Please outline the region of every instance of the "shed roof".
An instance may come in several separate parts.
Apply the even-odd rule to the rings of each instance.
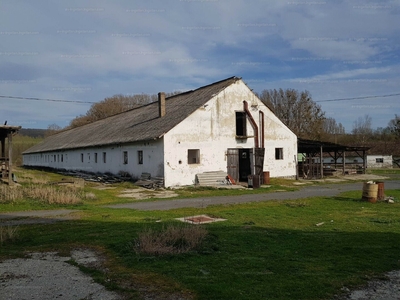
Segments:
[[[242,79],[238,77],[231,77],[224,80],[183,93],[166,98],[166,113],[164,117],[159,117],[158,102],[154,102],[92,123],[58,133],[47,138],[42,142],[26,150],[24,154],[43,152],[50,151],[92,147],[104,145],[120,144],[124,143],[150,140],[160,138],[166,133],[203,105],[214,96],[232,84]]]
[[[13,134],[18,132],[21,128],[21,126],[14,126],[4,125],[0,125],[0,138],[3,139],[7,137],[9,133]]]
[[[322,146],[323,152],[348,151],[366,151],[370,149],[370,147],[356,146],[349,146],[328,142],[310,140],[298,138],[298,152],[301,153],[306,153],[310,152],[319,153]]]

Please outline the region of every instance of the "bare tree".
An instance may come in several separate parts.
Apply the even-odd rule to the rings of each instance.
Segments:
[[[366,145],[368,141],[372,136],[373,132],[372,127],[372,118],[368,115],[363,116],[365,117],[360,117],[355,121],[354,121],[352,133],[354,135],[356,143],[360,145]]]
[[[53,124],[48,125],[47,130],[45,132],[44,136],[47,137],[55,134],[61,131],[62,129],[63,128],[58,125],[53,123]]]
[[[69,124],[68,128],[72,128],[80,126],[120,113],[146,104],[152,102],[157,101],[157,95],[140,94],[134,95],[130,95],[128,96],[119,94],[111,97],[106,98],[100,102],[94,103],[86,113],[85,115],[81,115],[73,119]]]
[[[399,117],[396,113],[395,116],[395,118],[390,120],[388,124],[388,128],[393,135],[398,139],[400,139],[400,115]]]
[[[338,143],[339,137],[345,135],[345,129],[343,125],[341,123],[337,123],[335,119],[331,117],[324,119],[323,126],[323,140],[331,142]]]
[[[279,118],[299,137],[309,139],[322,139],[325,115],[320,106],[313,101],[309,92],[307,91],[299,92],[293,89],[279,90],[273,89],[275,90],[263,90],[259,96],[260,100],[264,102],[277,116]]]

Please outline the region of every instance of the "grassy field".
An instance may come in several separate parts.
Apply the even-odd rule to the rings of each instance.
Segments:
[[[34,195],[24,194],[23,199],[5,200],[0,205],[0,212],[25,209],[41,209],[72,208],[78,210],[79,219],[50,225],[19,226],[14,238],[3,241],[0,247],[0,259],[20,256],[29,251],[58,251],[65,254],[72,248],[86,247],[98,250],[107,257],[107,272],[84,268],[97,281],[134,299],[139,297],[139,290],[144,288],[160,295],[179,291],[188,299],[332,299],[344,286],[350,288],[361,284],[390,270],[400,269],[400,211],[399,206],[400,190],[386,191],[386,194],[395,197],[395,204],[360,202],[361,191],[343,193],[339,197],[328,198],[320,197],[278,202],[274,201],[236,205],[213,206],[205,208],[189,208],[166,211],[143,211],[104,208],[102,204],[132,201],[115,196],[125,188],[135,188],[130,183],[115,185],[113,189],[99,190],[91,183],[79,191],[70,191],[81,196],[80,202],[58,204],[50,202]],[[189,251],[162,255],[138,251],[138,240],[145,233],[151,232],[164,236],[168,226],[183,226],[174,219],[198,214],[204,214],[228,220],[204,225],[187,225],[189,229],[201,226],[207,234],[200,244]],[[35,185],[48,186],[47,182],[60,181],[60,177],[54,174],[29,171],[18,175],[23,186],[28,189]],[[228,195],[232,193],[261,192],[261,190],[249,191],[201,189],[186,189],[179,191],[181,197],[204,195]],[[270,190],[285,190],[293,188],[290,181],[281,181]],[[178,246],[189,242],[182,238]],[[175,241],[168,246],[176,247],[179,243]]]

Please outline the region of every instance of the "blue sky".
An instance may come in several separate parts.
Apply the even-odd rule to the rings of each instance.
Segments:
[[[233,76],[241,77],[256,93],[268,89],[290,88],[309,91],[314,101],[380,95],[400,94],[400,0],[366,1],[350,0],[344,1],[204,0],[130,1],[125,0],[37,1],[1,0],[0,5],[0,96],[10,96],[97,102],[116,94],[131,94],[183,91],[196,88]],[[25,100],[0,98],[0,123],[8,120],[8,125],[20,125],[25,128],[47,128],[51,123],[66,127],[74,117],[86,113],[91,104],[83,103]],[[318,102],[328,117],[332,117],[345,126],[347,132],[351,131],[355,120],[366,115],[372,116],[372,127],[385,127],[395,114],[400,114],[400,95],[345,101]]]

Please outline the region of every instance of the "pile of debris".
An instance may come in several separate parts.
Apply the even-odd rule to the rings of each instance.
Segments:
[[[390,204],[394,204],[395,203],[394,198],[395,197],[389,196],[387,197],[385,197],[384,201]]]
[[[164,186],[164,178],[162,177],[151,177],[151,174],[149,173],[142,173],[141,177],[137,182],[136,180],[135,185],[150,189],[154,189],[163,188]]]
[[[133,179],[129,174],[125,173],[121,173],[117,175],[116,175],[109,173],[93,173],[78,171],[60,171],[57,173],[67,176],[78,177],[90,182],[96,182],[109,184],[122,182],[127,181],[133,181]]]
[[[124,182],[130,181],[135,183],[135,185],[150,189],[156,189],[164,187],[164,177],[151,177],[151,173],[142,173],[140,179],[134,178],[127,172],[121,172],[117,175],[109,173],[93,173],[80,171],[60,170],[56,173],[66,176],[77,177],[89,182],[96,182],[100,183],[109,184]]]

